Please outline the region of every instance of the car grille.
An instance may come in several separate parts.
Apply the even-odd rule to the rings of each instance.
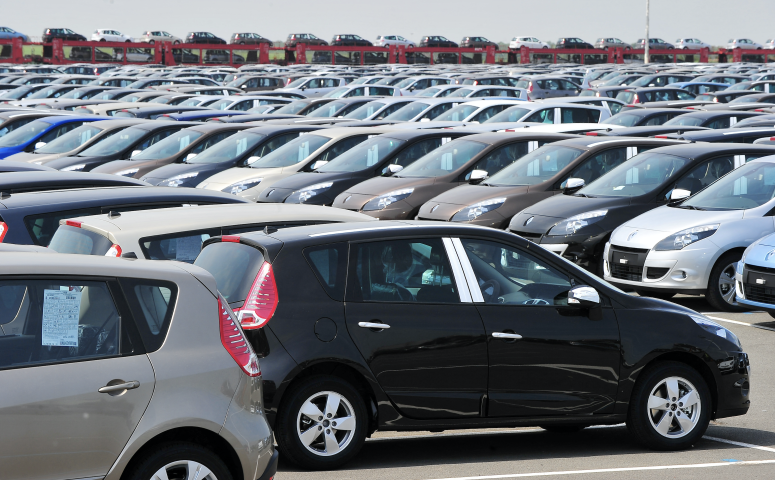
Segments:
[[[643,270],[641,266],[626,265],[614,264],[610,264],[610,268],[612,277],[619,279],[633,281],[642,281],[642,270]]]
[[[611,248],[616,250],[618,251],[631,253],[642,254],[647,254],[649,251],[649,249],[643,249],[633,248],[615,245],[611,245]]]
[[[646,270],[647,279],[658,279],[663,277],[669,272],[669,268],[648,267]]]
[[[528,232],[512,231],[512,233],[521,236],[527,240],[537,243],[539,242],[542,236],[542,234],[538,233]]]
[[[743,287],[746,299],[757,302],[775,304],[775,287],[762,285],[754,283],[749,283],[749,276],[761,276],[755,274],[764,274],[765,276],[769,276],[775,274],[775,269],[771,268],[756,266],[752,266],[747,264],[744,266],[745,276]]]

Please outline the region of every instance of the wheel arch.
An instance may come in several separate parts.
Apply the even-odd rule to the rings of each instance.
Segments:
[[[234,480],[245,480],[241,468],[241,462],[235,450],[223,437],[212,431],[197,427],[179,427],[162,432],[145,443],[131,458],[122,472],[121,480],[128,480],[130,474],[136,465],[141,462],[144,457],[162,444],[176,442],[192,443],[208,449],[223,459]]]
[[[667,352],[652,359],[642,367],[641,372],[659,363],[668,362],[672,361],[685,364],[697,371],[704,379],[711,393],[712,409],[712,414],[711,418],[715,418],[718,405],[719,394],[717,381],[710,368],[704,361],[695,355],[687,352]],[[630,393],[630,405],[632,396],[635,390],[634,387]],[[640,381],[639,377],[636,382]]]
[[[748,246],[736,246],[728,248],[722,251],[720,250],[718,255],[714,258],[712,263],[707,271],[707,281],[706,288],[710,288],[710,280],[711,274],[713,270],[721,259],[724,256],[730,253],[739,253],[742,257],[742,253],[743,253]]]

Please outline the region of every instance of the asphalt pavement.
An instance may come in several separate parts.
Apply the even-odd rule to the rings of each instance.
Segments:
[[[276,480],[495,480],[515,478],[614,479],[699,479],[704,480],[737,478],[746,479],[775,479],[775,324],[775,320],[764,312],[744,313],[713,312],[702,297],[677,296],[673,301],[706,314],[735,333],[749,355],[752,368],[751,407],[746,415],[712,421],[703,440],[689,450],[677,452],[656,452],[645,449],[630,436],[625,426],[591,427],[574,434],[554,434],[536,428],[448,431],[439,433],[423,432],[378,432],[366,442],[359,455],[351,462],[336,471],[324,472],[303,471],[281,458]]]

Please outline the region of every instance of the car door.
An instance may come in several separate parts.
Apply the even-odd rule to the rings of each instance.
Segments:
[[[618,328],[614,311],[602,299],[604,307],[591,310],[568,305],[568,290],[582,283],[559,261],[550,261],[517,245],[474,238],[453,238],[452,242],[462,261],[474,302],[483,320],[487,336],[489,361],[487,417],[547,416],[605,414],[612,413],[617,395],[620,352]]]
[[[127,442],[150,401],[155,381],[152,367],[131,324],[132,319],[114,299],[123,297],[116,281],[75,278],[0,278],[0,331],[0,384],[6,386],[0,399],[0,471],[4,480],[28,479],[45,480],[84,478],[101,478],[106,475]]]
[[[402,415],[417,419],[451,419],[480,417],[482,402],[487,390],[487,351],[484,327],[465,285],[456,257],[450,259],[442,237],[411,239],[407,238],[351,243],[345,311],[347,330],[378,383]]]

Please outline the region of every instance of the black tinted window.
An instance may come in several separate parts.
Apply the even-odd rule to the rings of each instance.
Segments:
[[[141,336],[144,345],[147,352],[155,351],[162,345],[171,320],[177,295],[177,288],[175,284],[170,282],[144,279],[126,279],[120,279],[121,287],[129,303],[130,308]]]
[[[101,209],[98,207],[84,209],[54,212],[37,215],[32,215],[25,217],[24,222],[33,240],[39,245],[44,246],[48,246],[52,238],[59,227],[60,220],[82,216],[96,215],[101,213]]]
[[[264,262],[264,257],[261,251],[251,246],[232,242],[218,242],[207,246],[197,258],[194,264],[203,268],[212,274],[216,281],[218,290],[232,307],[240,307],[247,296],[261,266]]]
[[[329,296],[335,300],[342,301],[344,297],[347,261],[347,243],[335,244],[311,247],[304,250],[304,254],[312,268],[317,278]]]
[[[191,232],[184,232],[168,235],[149,237],[144,238],[139,241],[144,254],[147,259],[156,260],[174,260],[189,263],[193,263],[199,254],[203,242],[213,236],[221,235],[220,228],[211,229]]]

